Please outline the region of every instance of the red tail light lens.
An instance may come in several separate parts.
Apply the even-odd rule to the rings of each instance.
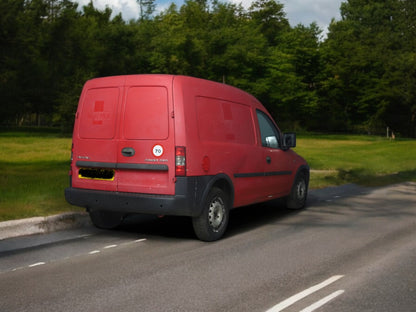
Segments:
[[[175,175],[178,176],[186,176],[186,149],[185,147],[177,146],[175,149]]]

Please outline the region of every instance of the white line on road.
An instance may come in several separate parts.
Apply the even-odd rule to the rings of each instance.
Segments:
[[[38,266],[43,265],[46,263],[44,262],[37,262],[39,263],[35,263],[28,266],[30,268]]]
[[[142,242],[148,240],[145,238],[141,239],[139,239],[134,241],[135,243],[140,242]]]
[[[114,248],[118,246],[114,244],[115,245],[109,245],[104,247],[104,249]]]
[[[301,312],[311,312],[319,308],[327,303],[331,300],[344,293],[344,290],[339,290],[327,296],[311,305],[300,311]]]
[[[318,284],[307,289],[299,293],[292,296],[276,305],[270,309],[265,312],[279,312],[300,300],[321,289],[333,283],[343,277],[345,275],[335,275],[319,284]]]
[[[120,246],[124,246],[129,244],[143,242],[148,240],[145,238],[141,238],[143,239],[139,239],[122,243],[119,245],[116,244],[108,245],[104,247],[100,250],[93,250],[87,253],[90,255],[101,253],[104,249],[108,249],[113,248]],[[5,271],[4,272],[9,271],[13,272],[24,268],[31,268],[43,265],[44,265],[48,262],[38,262],[25,266],[12,268]],[[91,236],[92,236],[92,234],[88,234],[86,235],[82,235],[77,238],[85,238]],[[66,260],[71,258],[71,256],[68,256],[61,259],[62,260]],[[0,273],[4,273],[3,272],[2,270]],[[49,262],[47,263],[51,262],[53,261],[47,261]]]

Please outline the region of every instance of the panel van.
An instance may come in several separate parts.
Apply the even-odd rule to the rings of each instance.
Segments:
[[[134,214],[172,215],[191,217],[196,236],[203,241],[213,241],[222,237],[227,227],[230,209],[285,197],[287,207],[294,209],[304,208],[308,190],[309,170],[307,162],[290,148],[297,146],[295,133],[283,134],[263,105],[251,95],[237,88],[228,85],[191,77],[171,75],[130,75],[99,78],[87,81],[83,89],[75,117],[70,174],[70,185],[65,191],[66,200],[71,204],[86,208],[94,225],[100,228],[113,228],[118,226],[127,215]]]

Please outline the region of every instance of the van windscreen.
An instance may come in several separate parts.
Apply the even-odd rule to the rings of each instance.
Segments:
[[[162,140],[168,138],[168,93],[166,88],[161,86],[136,86],[128,88],[124,116],[124,134],[126,139],[145,139]]]

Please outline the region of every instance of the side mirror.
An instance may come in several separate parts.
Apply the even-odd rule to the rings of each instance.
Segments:
[[[292,148],[296,147],[296,134],[294,133],[284,133],[283,136],[283,148],[286,149]]]
[[[272,148],[276,148],[280,147],[278,145],[278,141],[276,137],[274,136],[270,136],[265,138],[266,144],[267,147]]]

